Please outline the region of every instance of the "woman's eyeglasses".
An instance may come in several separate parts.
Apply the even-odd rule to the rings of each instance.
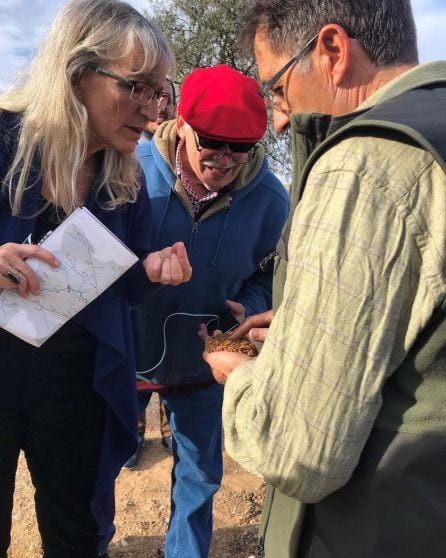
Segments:
[[[164,110],[169,103],[171,97],[169,93],[162,91],[158,91],[146,83],[139,82],[134,80],[130,80],[113,72],[104,69],[98,66],[91,66],[89,69],[107,77],[113,78],[121,84],[129,88],[130,90],[129,96],[130,100],[139,105],[146,106],[152,102],[157,100],[158,104],[159,110]]]
[[[255,143],[234,142],[225,142],[199,136],[194,130],[193,132],[197,149],[200,153],[201,160],[208,160],[217,161],[228,155],[231,161],[237,164],[243,164],[248,162],[253,156],[255,147]],[[224,151],[223,149],[226,145],[230,151]]]

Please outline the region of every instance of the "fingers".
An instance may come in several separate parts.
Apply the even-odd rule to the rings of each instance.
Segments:
[[[21,274],[23,279],[22,283],[18,286],[18,290],[20,295],[26,297],[28,296],[29,292],[36,296],[40,293],[40,284],[37,276],[33,269],[22,260],[21,264],[17,264],[17,268]]]
[[[149,278],[153,282],[160,282],[161,278],[162,264],[162,259],[159,252],[155,252],[148,254],[144,261],[144,267]]]
[[[248,336],[249,339],[254,342],[258,342],[263,343],[265,340],[268,332],[268,328],[254,328],[249,331]]]
[[[230,300],[226,300],[225,303],[226,306],[231,313],[238,322],[241,323],[245,320],[245,308],[242,304],[235,301]]]
[[[253,358],[242,353],[223,351],[209,353],[205,351],[203,355],[204,360],[208,363],[211,368],[212,373],[217,383],[225,384],[227,379],[235,368],[241,364]]]
[[[149,279],[153,282],[159,282],[166,285],[169,284],[175,286],[190,280],[192,273],[192,269],[189,262],[186,250],[183,243],[175,243],[172,247],[167,247],[157,252],[152,253],[148,255],[144,262],[144,266]]]
[[[183,282],[188,282],[192,275],[192,268],[189,261],[186,249],[183,242],[176,242],[172,247],[172,252],[176,255],[183,274]]]
[[[15,288],[21,296],[26,297],[30,292],[34,295],[38,295],[40,291],[39,281],[35,272],[27,263],[30,259],[35,258],[45,262],[53,267],[57,267],[59,264],[56,258],[50,252],[39,246],[35,245],[26,245],[11,243],[6,243],[0,247],[0,273],[1,275],[0,288],[11,289]]]
[[[58,267],[59,263],[56,257],[50,252],[44,248],[38,245],[18,245],[20,248],[20,250],[23,254],[22,258],[26,259],[29,258],[36,258],[46,263],[52,267]]]
[[[249,334],[250,330],[259,328],[263,329],[270,325],[273,315],[272,310],[266,312],[248,317],[233,333],[232,337],[236,339],[241,338]],[[259,337],[256,341],[260,341]]]
[[[11,269],[7,271],[2,273],[2,276],[9,280],[13,283],[17,285],[19,285],[22,281],[22,276],[21,272],[14,268],[11,268]]]
[[[205,351],[203,354],[203,359],[208,363],[211,368],[212,373],[216,382],[223,385],[225,384],[230,372],[224,365],[222,366],[219,362],[222,353],[209,353]]]
[[[161,282],[164,284],[170,284],[176,286],[182,283],[187,281],[183,272],[183,269],[178,257],[173,251],[170,255],[170,257],[163,260],[161,276]]]
[[[38,245],[7,243],[0,246],[0,265],[9,264],[15,267],[19,265],[25,260],[35,258],[45,262],[52,267],[56,267],[60,264],[52,253]]]
[[[20,244],[21,248],[20,251],[23,259],[16,265],[17,269],[22,273],[26,280],[23,285],[23,289],[19,288],[19,293],[23,296],[28,296],[28,291],[29,291],[36,296],[40,293],[40,285],[39,280],[35,272],[26,262],[34,258],[38,259],[46,263],[52,267],[57,267],[59,263],[52,253],[38,245],[24,245],[23,248]]]
[[[204,341],[205,341],[209,334],[208,331],[206,324],[202,323],[199,326],[198,332],[197,332],[199,337]]]

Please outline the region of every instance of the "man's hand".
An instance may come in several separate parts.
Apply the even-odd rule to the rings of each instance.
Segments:
[[[242,353],[225,351],[213,352],[212,353],[204,352],[203,356],[204,360],[208,363],[211,368],[215,380],[220,384],[225,384],[227,379],[234,369],[242,363],[252,359],[252,358]]]
[[[177,242],[171,247],[167,247],[159,251],[155,252],[149,254],[144,261],[144,265],[147,275],[152,282],[158,282],[165,285],[169,284],[175,286],[189,281],[192,274],[192,269],[190,265],[186,250],[183,242]]]
[[[241,324],[245,321],[246,317],[246,312],[245,308],[242,304],[235,301],[230,300],[226,300],[225,303],[226,306],[229,311],[237,321]]]
[[[270,311],[248,317],[238,328],[233,331],[231,337],[235,339],[243,338],[247,335],[250,340],[254,342],[264,342],[268,332],[268,328],[273,318],[273,310],[268,310]]]
[[[245,308],[242,304],[235,301],[230,300],[226,300],[225,305],[236,321],[240,324],[246,319],[246,312]],[[226,326],[225,320],[223,317],[223,323],[219,326],[223,329],[217,329],[213,331],[212,336],[219,335],[225,332],[231,332],[236,325]],[[199,325],[198,335],[204,342],[209,335],[209,332],[206,324],[203,323]]]

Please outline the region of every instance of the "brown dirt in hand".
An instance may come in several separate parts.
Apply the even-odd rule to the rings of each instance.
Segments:
[[[249,356],[254,357],[258,355],[257,347],[247,339],[231,339],[230,334],[224,334],[207,337],[205,343],[206,350],[208,353],[222,351],[239,352]]]
[[[172,458],[161,445],[157,420],[158,414],[158,399],[154,396],[148,410],[148,425],[153,427],[148,429],[138,467],[132,471],[123,470],[117,480],[116,491],[116,522],[117,531],[109,550],[109,558],[162,558],[165,533],[169,516],[170,477]],[[244,471],[228,456],[224,453],[224,475],[223,484],[214,501],[214,532],[210,558],[253,558],[256,554],[256,537],[264,491],[262,481]],[[25,460],[21,456],[17,473],[11,545],[8,558],[42,558],[40,540],[35,519],[34,509],[33,490]]]

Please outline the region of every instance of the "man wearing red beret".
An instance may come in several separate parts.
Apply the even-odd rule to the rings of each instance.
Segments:
[[[263,147],[259,143],[266,130],[267,112],[256,81],[225,65],[195,70],[183,81],[177,119],[160,125],[152,141],[138,146],[138,156],[144,171],[152,205],[152,241],[154,250],[172,244],[171,239],[185,242],[194,272],[190,283],[173,289],[166,285],[153,301],[133,309],[138,378],[148,397],[156,390],[165,403],[173,436],[173,457],[171,515],[166,541],[165,558],[206,558],[209,553],[212,531],[212,499],[220,485],[222,474],[221,429],[222,387],[216,383],[207,364],[202,359],[203,343],[197,333],[201,323],[224,330],[253,314],[268,310],[271,306],[272,265],[272,255],[289,211],[288,195],[279,181],[269,170]]]

